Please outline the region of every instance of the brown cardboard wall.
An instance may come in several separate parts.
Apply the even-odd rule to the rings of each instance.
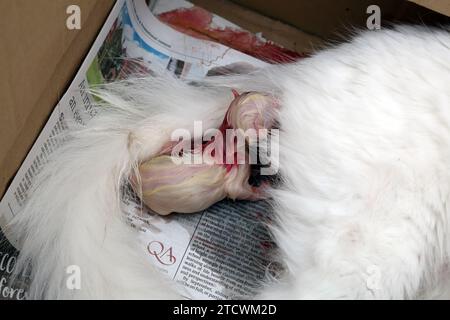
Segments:
[[[0,74],[0,198],[4,192],[8,182],[17,170],[44,124],[52,109],[65,90],[94,39],[114,2],[112,0],[0,0]],[[73,3],[81,7],[82,30],[68,30],[66,26],[66,8]]]
[[[305,1],[279,0],[274,1],[252,0],[192,0],[190,1],[233,22],[253,32],[262,32],[264,37],[280,44],[292,50],[300,52],[309,52],[320,48],[330,40],[341,40],[346,37],[349,28],[366,28],[366,21],[369,15],[366,11],[369,5],[375,4],[380,7],[383,28],[392,23],[419,23],[443,25],[450,22],[449,18],[436,12],[450,15],[450,1],[446,0],[324,0]]]
[[[439,12],[450,16],[450,0],[444,0],[328,0],[301,1],[283,0],[270,1],[254,0],[231,0],[235,3],[252,10],[295,27],[304,32],[325,40],[340,38],[347,33],[349,28],[366,28],[366,22],[368,15],[366,12],[368,6],[374,4],[379,6],[381,10],[382,25],[386,26],[388,22],[400,23],[441,24],[449,23],[449,18],[435,12]]]
[[[302,1],[282,0],[272,1],[250,0],[231,0],[234,2],[273,18],[278,19],[298,28],[303,31],[324,39],[328,39],[333,36],[337,30],[342,30],[342,27],[364,26],[367,18],[366,10],[369,5],[375,4],[381,7],[382,16],[387,17],[391,17],[397,13],[405,1],[401,0],[327,0]]]
[[[446,0],[408,0],[422,6],[430,9],[445,15],[450,16],[450,1]]]

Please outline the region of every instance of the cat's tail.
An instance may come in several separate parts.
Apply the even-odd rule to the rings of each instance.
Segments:
[[[98,108],[99,114],[82,129],[71,132],[67,140],[51,158],[36,180],[28,201],[23,210],[11,222],[8,230],[20,238],[20,253],[16,267],[17,273],[31,268],[30,299],[67,299],[132,298],[167,299],[179,297],[170,283],[145,260],[144,251],[138,247],[136,232],[125,223],[121,207],[120,194],[121,184],[127,180],[139,162],[156,154],[169,139],[172,131],[180,127],[191,131],[195,120],[203,120],[203,129],[219,125],[233,96],[231,90],[213,87],[194,87],[165,75],[165,77],[136,79],[115,83],[93,91],[103,101]]]

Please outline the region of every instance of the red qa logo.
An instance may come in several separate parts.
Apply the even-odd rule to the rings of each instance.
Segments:
[[[160,264],[169,266],[174,264],[176,262],[176,258],[173,254],[173,250],[171,246],[167,249],[166,250],[163,243],[159,241],[153,241],[148,244],[147,249],[149,253],[157,259]]]

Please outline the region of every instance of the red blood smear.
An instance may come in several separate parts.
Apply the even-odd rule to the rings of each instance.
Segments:
[[[247,31],[241,30],[235,30],[229,27],[223,28],[216,28],[211,26],[212,20],[212,14],[201,8],[195,6],[190,8],[182,8],[162,13],[158,17],[161,21],[182,32],[189,35],[200,39],[214,41],[222,44],[252,56],[270,63],[278,63],[291,62],[300,59],[306,56],[279,46],[270,41],[263,41],[253,34]]]
[[[226,172],[229,173],[232,169],[234,167],[238,166],[237,152],[235,151],[233,157],[234,155],[234,160],[232,164],[226,163],[227,151],[228,153],[226,146],[226,130],[231,129],[233,129],[231,125],[230,125],[227,120],[228,110],[222,122],[222,123],[218,130],[219,130],[221,134],[223,149],[223,157],[222,161],[223,165],[226,169]],[[218,141],[215,140],[219,137],[217,135],[210,140],[202,144],[202,152],[204,152],[205,148],[209,145]],[[239,97],[239,93],[235,90],[233,88],[232,93],[234,94],[235,98]],[[211,151],[211,156],[215,157],[215,150]],[[236,139],[235,137],[234,146],[234,150],[236,150]]]

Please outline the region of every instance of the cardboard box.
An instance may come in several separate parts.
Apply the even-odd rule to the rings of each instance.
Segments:
[[[0,67],[2,71],[0,80],[0,198],[22,162],[56,103],[62,95],[96,36],[114,2],[113,0],[57,0],[39,0],[35,1],[19,0],[0,0],[0,49]],[[73,3],[81,7],[82,30],[68,30],[66,26],[66,8]]]
[[[1,72],[0,77],[0,199],[40,132],[57,102],[63,95],[96,37],[115,1],[111,0],[0,0],[0,68]],[[374,4],[380,7],[382,19],[382,27],[392,22],[407,22],[425,24],[444,24],[450,22],[450,3],[444,0],[340,0],[292,1],[285,0],[269,1],[243,0],[228,1],[220,0],[192,0],[191,2],[223,17],[248,30],[256,33],[261,32],[264,37],[300,53],[310,53],[326,45],[327,41],[343,40],[350,26],[365,28],[368,16],[367,7]],[[78,5],[81,10],[81,30],[69,30],[65,23],[69,15],[65,10],[71,5]],[[0,251],[0,260],[4,253],[15,251],[12,247]],[[0,242],[2,237],[0,229]]]
[[[0,56],[0,139],[0,198],[4,193],[8,184],[14,176],[39,133],[54,106],[65,90],[91,45],[114,3],[114,0],[0,0],[0,41],[1,45]],[[376,4],[380,6],[383,19],[387,21],[419,21],[429,23],[445,22],[447,18],[443,14],[450,15],[450,2],[443,0],[414,0],[410,1],[392,0],[342,0],[292,1],[286,0],[268,1],[246,0],[225,1],[215,0],[196,0],[191,1],[253,32],[262,32],[265,37],[299,52],[309,52],[320,47],[327,41],[345,32],[345,28],[351,26],[364,27],[367,16],[366,9],[369,4]],[[70,30],[66,27],[67,7],[74,4],[81,8],[82,30]]]

